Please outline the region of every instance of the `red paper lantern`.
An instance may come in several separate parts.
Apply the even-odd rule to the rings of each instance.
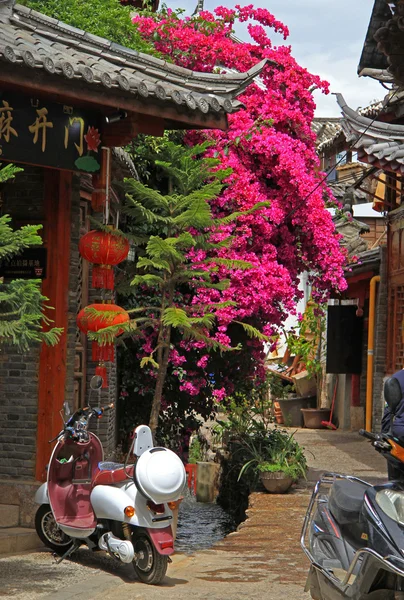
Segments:
[[[92,230],[83,236],[79,242],[79,252],[83,258],[94,264],[92,275],[93,288],[103,288],[112,290],[114,287],[114,275],[112,267],[126,259],[129,251],[129,243],[126,238],[103,231]]]
[[[130,320],[129,314],[122,308],[114,304],[93,304],[82,309],[77,316],[77,324],[82,333],[95,332],[110,326],[126,323]],[[114,361],[115,353],[115,347],[114,343],[101,344],[97,341],[93,341],[92,346],[92,361],[99,362]],[[90,314],[88,309],[95,309],[99,314]],[[125,330],[119,329],[115,335],[120,335]]]

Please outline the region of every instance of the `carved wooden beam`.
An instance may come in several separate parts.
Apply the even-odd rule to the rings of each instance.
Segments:
[[[105,123],[102,128],[102,141],[104,146],[113,147],[119,147],[124,146],[131,142],[138,134],[146,134],[160,137],[164,135],[165,125],[164,119],[145,115],[140,115],[137,113],[128,113],[127,116],[116,122],[112,123]]]

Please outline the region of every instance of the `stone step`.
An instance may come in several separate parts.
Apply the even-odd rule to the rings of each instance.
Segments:
[[[0,528],[18,527],[19,523],[19,505],[9,504],[0,504]]]
[[[36,533],[37,532],[33,529],[18,527],[11,527],[7,528],[0,529],[0,555],[13,554],[31,550],[36,550],[43,546],[43,545]]]

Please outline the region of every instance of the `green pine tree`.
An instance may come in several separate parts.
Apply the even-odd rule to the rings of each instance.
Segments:
[[[43,341],[51,346],[57,343],[63,330],[59,328],[52,328],[48,331],[44,332],[42,328],[44,324],[48,325],[52,322],[44,316],[45,302],[49,299],[41,294],[41,280],[26,280],[16,279],[6,283],[0,277],[0,349],[10,345],[21,351],[26,351],[35,342]],[[6,262],[26,248],[42,244],[42,240],[38,233],[43,225],[27,225],[14,232],[10,225],[11,219],[7,214],[0,218],[0,264]],[[0,184],[14,177],[21,169],[12,165],[7,165],[0,169]]]
[[[229,280],[218,277],[218,265],[225,265],[229,271],[237,269],[248,269],[252,267],[250,263],[239,260],[228,260],[212,256],[212,252],[232,243],[231,236],[219,243],[211,243],[208,230],[220,231],[220,227],[248,212],[236,212],[222,219],[214,219],[209,203],[220,194],[224,186],[223,181],[232,171],[218,169],[219,161],[213,158],[201,158],[209,145],[205,143],[190,148],[167,141],[155,163],[168,176],[169,188],[167,195],[151,188],[134,179],[127,180],[127,203],[125,211],[139,227],[134,238],[139,244],[142,240],[146,249],[137,262],[137,273],[132,282],[132,286],[144,286],[154,291],[155,301],[153,306],[144,306],[128,311],[133,317],[127,326],[111,326],[89,336],[101,342],[112,342],[117,334],[125,329],[127,335],[140,335],[146,330],[157,331],[156,343],[152,353],[141,361],[141,367],[148,366],[157,370],[155,389],[149,424],[154,433],[157,427],[162,397],[169,359],[173,328],[177,329],[183,338],[204,341],[209,349],[224,351],[230,350],[208,336],[214,326],[217,310],[234,303],[224,302],[206,305],[190,306],[181,301],[182,297],[178,292],[184,289],[212,288],[223,290],[229,286]],[[188,256],[191,249],[208,251],[205,259],[192,264]],[[249,335],[267,339],[260,332],[250,325],[241,323]],[[248,213],[267,205],[259,202]]]

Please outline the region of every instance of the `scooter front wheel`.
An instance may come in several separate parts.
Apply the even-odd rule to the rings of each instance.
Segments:
[[[35,517],[35,527],[37,534],[45,546],[46,546],[59,554],[64,554],[72,544],[72,539],[59,528],[54,518],[51,508],[49,504],[44,504],[39,507]]]
[[[151,540],[147,534],[141,534],[139,535],[133,534],[132,541],[136,555],[136,557],[133,561],[133,566],[138,577],[142,582],[153,585],[158,585],[163,579],[167,571],[168,557],[158,553]]]

